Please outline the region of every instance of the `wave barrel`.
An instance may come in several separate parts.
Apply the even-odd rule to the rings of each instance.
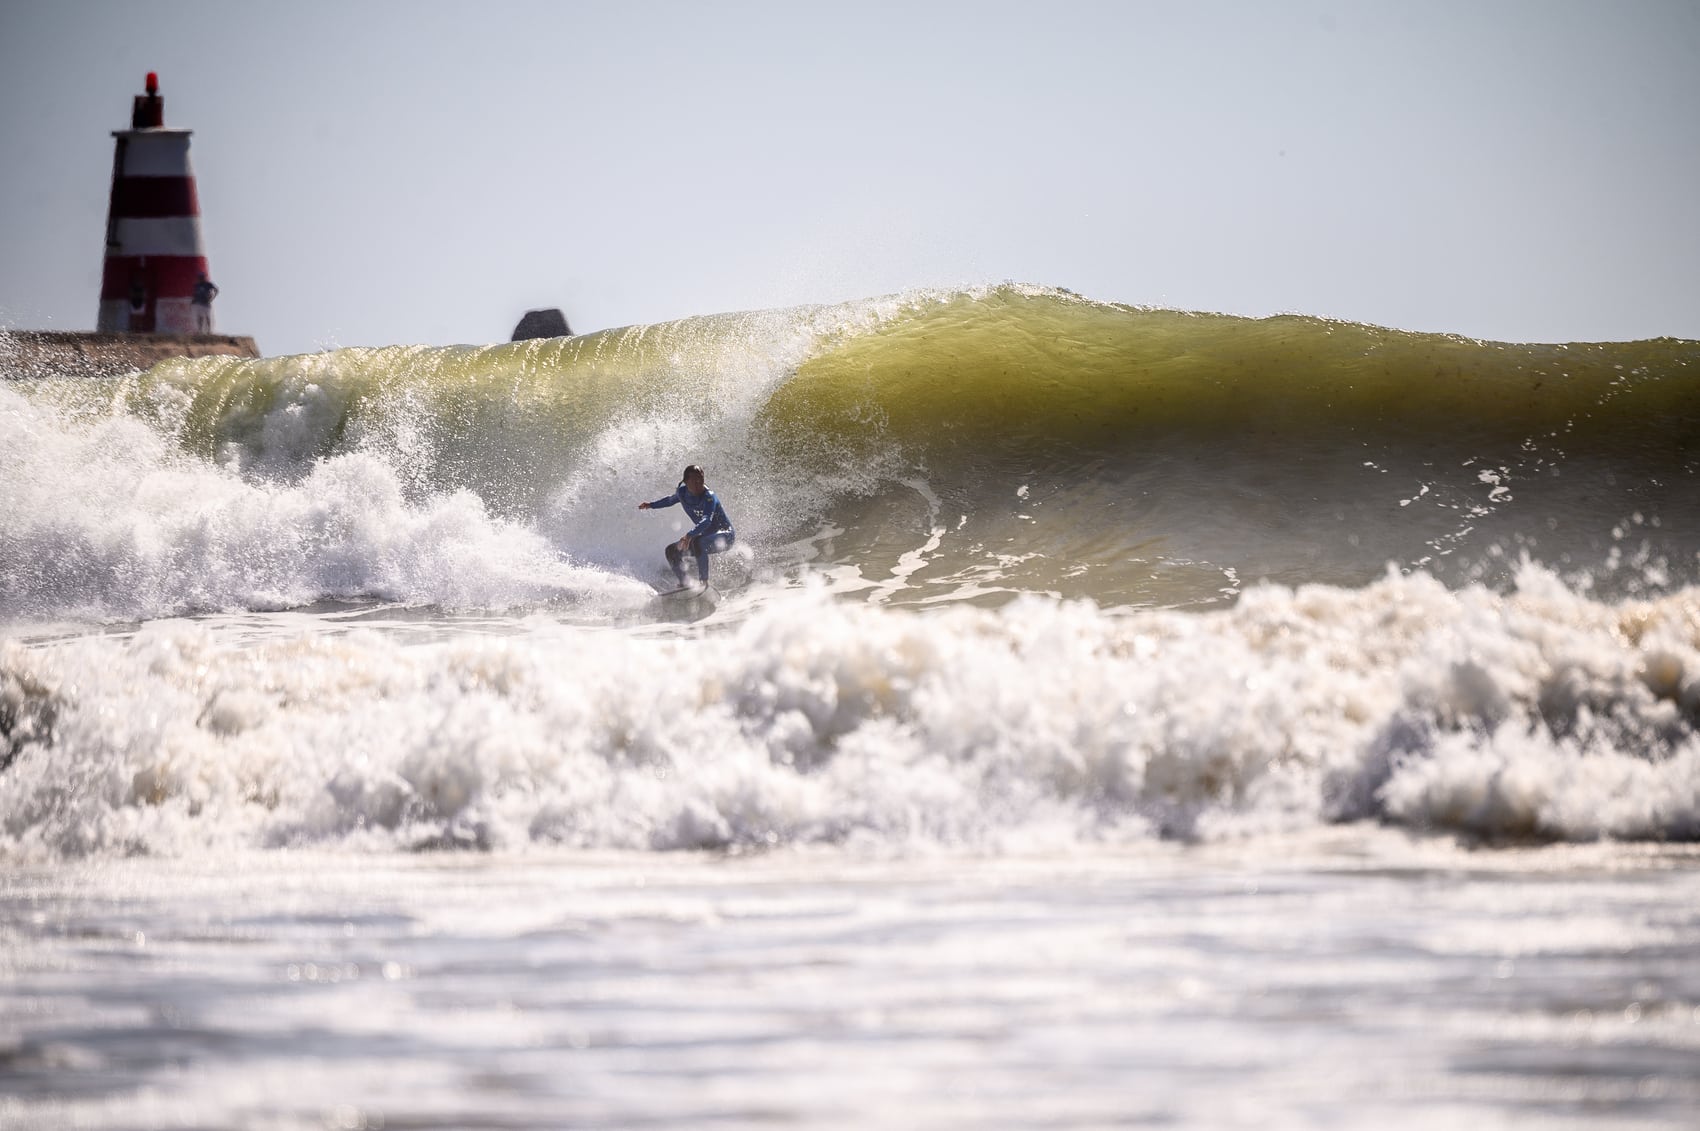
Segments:
[[[196,183],[189,156],[191,130],[166,127],[156,74],[148,73],[145,94],[135,97],[131,128],[112,132],[116,142],[106,237],[105,258],[97,330],[110,333],[206,334],[212,331],[210,301],[195,305],[196,287],[208,278],[208,265],[202,236]]]

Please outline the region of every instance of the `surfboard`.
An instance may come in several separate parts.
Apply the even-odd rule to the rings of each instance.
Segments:
[[[694,601],[700,601],[713,604],[717,597],[716,591],[710,586],[688,584],[684,586],[657,591],[657,600],[678,603],[688,603]]]
[[[669,589],[659,589],[647,607],[647,616],[659,622],[688,623],[697,621],[709,616],[715,611],[717,595],[713,587],[698,587],[694,585]]]

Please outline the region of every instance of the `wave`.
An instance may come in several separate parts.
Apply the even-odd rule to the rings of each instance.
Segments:
[[[930,302],[808,358],[764,410],[798,463],[828,436],[826,466],[834,462],[889,463],[893,443],[938,496],[947,542],[938,556],[970,569],[1001,551],[1042,563],[1020,587],[1138,603],[1169,603],[1192,586],[1151,585],[1188,563],[1214,563],[1206,587],[1234,577],[1361,584],[1392,563],[1446,572],[1456,581],[1509,581],[1511,565],[1526,552],[1600,582],[1621,562],[1628,527],[1658,531],[1628,547],[1692,579],[1697,542],[1674,532],[1692,520],[1700,411],[1700,344],[1670,340],[1613,344],[1509,345],[1286,316],[1259,320],[1129,308],[1009,287]]]
[[[556,340],[478,347],[347,349],[293,358],[177,360],[124,378],[10,381],[0,388],[0,467],[16,502],[0,518],[0,615],[132,620],[183,612],[287,607],[328,598],[370,597],[454,608],[583,601],[650,574],[673,527],[632,507],[671,488],[684,462],[704,464],[738,525],[750,569],[785,578],[816,570],[876,601],[1001,603],[1034,592],[1130,607],[1210,606],[1233,600],[1249,581],[1367,585],[1391,563],[1460,585],[1508,586],[1517,562],[1530,556],[1607,597],[1668,591],[1696,579],[1700,344],[1665,339],[1617,344],[1511,345],[1292,317],[1253,319],[1121,307],[1039,288],[1009,286],[798,309],[712,316]]]
[[[1361,819],[1497,839],[1700,838],[1699,344],[1684,341],[1517,346],[1288,317],[1255,320],[1128,308],[1015,286],[687,320],[566,339],[479,347],[347,349],[296,358],[179,360],[123,377],[0,381],[0,855],[14,859],[316,844],[362,849],[568,846],[743,851],[778,845],[1037,847],[1224,837]],[[704,464],[739,529],[739,547],[716,562],[731,595],[707,621],[684,629],[650,623],[651,585],[679,517],[634,508],[672,488],[684,463]]]

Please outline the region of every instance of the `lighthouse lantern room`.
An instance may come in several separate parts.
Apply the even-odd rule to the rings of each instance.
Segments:
[[[212,332],[207,260],[200,225],[200,209],[189,153],[191,130],[165,127],[157,74],[147,74],[146,93],[135,97],[130,129],[112,132],[116,142],[98,323],[98,331],[123,333],[204,334]]]

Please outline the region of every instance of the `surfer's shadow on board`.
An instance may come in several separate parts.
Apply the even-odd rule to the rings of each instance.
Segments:
[[[643,606],[642,619],[661,623],[690,623],[702,620],[711,615],[726,597],[740,593],[749,587],[754,579],[754,554],[747,547],[737,546],[716,558],[707,584],[700,581],[688,566],[685,582],[681,585],[670,569],[658,569],[650,581],[654,593]]]
[[[704,585],[696,583],[694,579],[685,585],[659,591],[645,606],[646,613],[655,619],[671,621],[693,621],[702,619],[713,612],[721,599],[721,594],[712,584]]]
[[[720,594],[738,592],[748,587],[755,578],[755,554],[749,547],[739,544],[711,558],[711,567],[708,580],[710,588]],[[650,585],[659,592],[670,592],[681,588],[680,582],[671,569],[665,566],[658,566],[649,580]],[[691,560],[688,556],[685,560],[685,587],[701,586]]]

